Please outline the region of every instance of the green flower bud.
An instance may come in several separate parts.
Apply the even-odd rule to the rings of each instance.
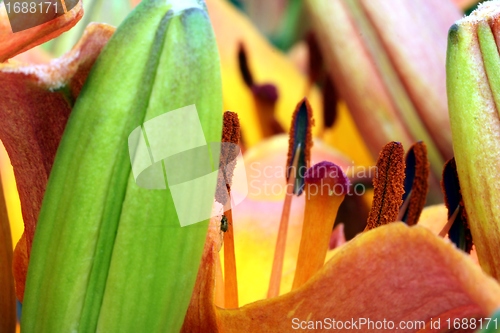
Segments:
[[[24,332],[173,332],[180,331],[192,293],[207,231],[207,221],[182,227],[171,184],[146,189],[136,181],[136,157],[128,155],[136,148],[130,146],[130,133],[150,134],[149,121],[176,112],[176,120],[181,110],[189,110],[189,120],[194,115],[197,120],[196,133],[190,132],[189,125],[179,138],[180,124],[165,127],[162,134],[167,140],[200,147],[194,139],[204,138],[207,143],[220,142],[222,121],[222,99],[219,60],[215,39],[204,4],[195,0],[144,0],[127,18],[117,30],[94,65],[72,112],[56,156],[41,210],[31,254],[23,312],[22,325]],[[191,210],[209,220],[217,176],[208,181],[204,195],[193,192]],[[167,162],[156,160],[153,138],[140,137],[135,143],[147,142],[151,158],[162,174],[169,173]],[[189,154],[182,161],[187,170],[198,163],[196,154]],[[218,168],[218,164],[210,167],[212,172]],[[213,159],[218,162],[219,157],[214,154]]]
[[[497,43],[500,39],[500,1],[491,1],[483,4],[469,16],[458,21],[450,28],[448,40],[447,69],[447,90],[454,150],[460,185],[474,244],[476,248],[479,262],[483,269],[498,280],[500,275],[500,183],[497,177],[500,175],[500,120],[499,116],[500,98],[500,59]]]

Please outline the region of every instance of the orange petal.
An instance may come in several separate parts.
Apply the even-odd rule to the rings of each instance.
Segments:
[[[44,64],[49,62],[52,58],[50,53],[46,51],[40,46],[28,50],[18,55],[13,58],[9,59],[9,63],[17,63],[15,62],[34,64]]]
[[[299,289],[279,297],[256,302],[237,309],[230,310],[217,308],[213,305],[213,286],[215,266],[208,260],[206,251],[202,265],[206,265],[199,273],[198,281],[213,284],[202,289],[197,287],[196,301],[197,315],[187,316],[185,324],[192,328],[202,328],[208,318],[219,327],[213,332],[291,332],[303,321],[333,318],[337,321],[351,322],[360,318],[368,318],[373,321],[392,321],[396,325],[403,321],[419,321],[428,322],[433,318],[441,318],[441,323],[448,318],[486,317],[500,307],[500,286],[491,278],[486,275],[465,255],[448,242],[435,236],[429,231],[419,226],[408,227],[402,223],[392,223],[364,233],[338,249],[321,271]],[[356,332],[371,332],[367,326],[357,327]],[[406,332],[415,332],[419,329],[413,329]]]
[[[393,223],[363,234],[341,248],[324,267],[319,273],[300,289],[276,298],[253,303],[236,310],[217,309],[223,332],[237,332],[243,330],[250,332],[282,332],[293,331],[292,326],[296,317],[300,320],[322,320],[326,318],[334,318],[338,321],[348,321],[359,318],[368,318],[373,321],[393,320],[396,326],[400,321],[410,321],[421,320],[426,322],[443,314],[452,314],[459,317],[487,316],[500,306],[500,286],[492,279],[488,277],[463,254],[454,248],[453,245],[433,235],[424,228],[416,227],[410,228],[401,223]],[[365,326],[355,330],[359,333],[372,331]]]
[[[43,196],[57,148],[73,103],[80,91],[92,66],[103,47],[114,32],[114,28],[101,24],[93,24],[88,27],[81,40],[72,51],[62,57],[46,65],[24,65],[0,64],[0,116],[2,123],[0,130],[0,137],[8,153],[13,165],[20,197],[25,228],[25,238],[28,257]],[[16,277],[16,280],[23,281],[25,277]]]
[[[210,332],[214,333],[219,332],[218,327],[220,324],[216,316],[214,301],[215,299],[215,292],[216,270],[219,253],[218,250],[220,247],[220,216],[216,216],[211,218],[207,234],[203,253],[195,285],[188,309],[181,332],[191,333],[192,332]]]
[[[26,281],[27,275],[27,271],[29,262],[28,251],[26,243],[26,232],[24,232],[16,245],[13,255],[12,268],[15,279],[15,292],[17,299],[21,302],[23,302]]]
[[[83,15],[83,8],[80,0],[78,4],[65,14],[49,21],[45,23],[29,29],[13,33],[10,26],[5,5],[5,3],[0,4],[0,63],[14,56],[54,38],[73,27],[79,21]]]
[[[463,10],[469,9],[471,7],[481,1],[479,0],[453,0],[456,6]]]

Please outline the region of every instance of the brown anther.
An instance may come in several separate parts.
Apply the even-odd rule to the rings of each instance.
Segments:
[[[289,146],[287,158],[287,167],[291,167],[296,148],[298,144],[301,144],[304,161],[299,161],[299,168],[303,166],[309,168],[311,149],[313,145],[312,134],[312,126],[314,126],[314,120],[311,106],[306,98],[303,98],[297,105],[292,117],[289,135]],[[298,118],[299,112],[302,112],[306,111],[307,115],[306,123],[301,123]],[[298,132],[305,132],[306,133],[300,133]]]
[[[412,166],[414,175],[409,196],[409,203],[403,219],[410,226],[416,224],[424,207],[429,186],[428,181],[430,170],[430,164],[427,157],[427,150],[426,145],[422,142],[416,142],[409,150],[406,157],[406,168],[409,168],[409,163],[415,164]]]
[[[239,144],[240,134],[240,126],[239,119],[237,113],[230,111],[226,111],[223,116],[223,123],[222,142],[227,142],[235,144]]]
[[[337,107],[339,99],[338,93],[332,80],[329,76],[326,76],[324,80],[322,90],[323,104],[323,108],[324,124],[325,128],[329,128],[333,127],[336,121],[338,112]]]
[[[253,77],[249,67],[245,49],[243,42],[239,44],[238,57],[238,61],[241,73],[244,81],[247,86],[247,87],[251,87],[255,84],[254,83]]]
[[[219,172],[215,199],[221,204],[225,205],[229,198],[228,194],[230,191],[234,169],[236,165],[236,158],[239,153],[239,139],[241,135],[238,115],[235,112],[227,111],[224,114],[223,119],[222,140],[220,156]]]
[[[324,63],[320,48],[315,35],[313,32],[309,32],[306,36],[306,40],[307,46],[309,53],[308,65],[309,69],[309,79],[311,83],[313,83],[319,80],[321,76],[325,73],[324,67]]]
[[[462,199],[460,203],[461,209],[461,219],[463,223],[463,226],[465,230],[465,246],[464,250],[465,252],[470,254],[471,251],[474,244],[473,242],[472,235],[468,222],[468,218],[466,209],[465,209],[463,200]]]
[[[367,222],[367,226],[365,230],[369,230],[388,223],[395,222],[397,219],[404,192],[405,164],[404,155],[404,150],[402,144],[398,142],[390,142],[384,147],[379,156],[377,163],[377,173],[374,179],[374,198]]]
[[[450,240],[459,248],[468,253],[471,251],[473,244],[472,235],[468,223],[467,213],[464,204],[461,192],[457,169],[456,163],[454,157],[446,162],[443,171],[441,184],[444,195],[445,203],[448,210],[448,218],[450,219],[457,209],[459,210],[454,220],[453,218],[453,223],[448,223],[446,226]]]

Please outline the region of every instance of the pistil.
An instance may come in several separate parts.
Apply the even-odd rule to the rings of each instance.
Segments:
[[[305,283],[323,266],[329,245],[334,223],[339,207],[343,200],[349,189],[349,180],[340,167],[335,164],[328,162],[320,162],[309,169],[305,175],[305,188],[306,202],[303,227],[294,281],[292,286],[292,290],[297,289]]]

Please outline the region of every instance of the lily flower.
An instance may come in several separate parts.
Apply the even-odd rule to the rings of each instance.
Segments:
[[[227,308],[215,305],[217,290],[220,286],[216,271],[220,238],[220,219],[213,217],[195,289],[183,328],[184,333],[206,329],[215,332],[235,332],[239,331],[258,332],[292,331],[300,328],[329,329],[347,329],[346,325],[360,332],[374,331],[374,325],[387,325],[385,329],[394,330],[396,323],[411,323],[412,327],[405,327],[408,332],[431,330],[467,318],[484,316],[497,309],[498,301],[495,297],[488,300],[482,298],[490,293],[467,280],[476,274],[488,282],[488,286],[499,290],[497,284],[490,279],[463,253],[457,250],[449,243],[420,226],[410,228],[399,223],[390,223],[365,233],[333,251],[328,262],[318,271],[313,273],[304,285],[280,296],[257,301],[238,308]],[[392,187],[396,191],[392,196],[401,198],[402,181],[400,164],[392,162],[402,159],[401,153],[384,154],[387,164],[379,164],[380,170],[389,170],[383,178],[388,184],[379,183],[384,191]],[[373,220],[390,222],[395,221],[400,202],[376,195],[380,200],[372,210]],[[304,224],[301,239],[312,239],[317,242],[319,238],[308,235],[308,225]],[[368,318],[379,318],[371,323],[354,323],[352,318]],[[254,256],[256,261],[263,260],[260,251],[248,251],[246,258]],[[265,229],[247,224],[247,228],[253,228],[255,235],[262,235]],[[478,304],[490,303],[492,307],[486,311],[477,309]],[[384,324],[383,320],[389,314],[397,321]],[[262,236],[257,241],[260,248],[267,247]],[[476,292],[482,293],[481,300],[475,305]],[[468,265],[457,269],[455,264],[460,262]],[[393,292],[405,288],[404,296]],[[298,264],[296,270],[304,269],[304,263]],[[393,147],[389,149],[399,150],[400,144]],[[442,283],[437,281],[455,281],[451,285],[447,282]],[[403,301],[407,294],[411,302]],[[444,293],[450,297],[439,299]],[[382,280],[385,287],[379,287]]]
[[[30,250],[37,218],[49,173],[60,138],[70,112],[92,66],[101,50],[115,30],[113,27],[102,24],[90,24],[84,32],[82,38],[73,50],[59,59],[53,59],[42,49],[33,47],[59,35],[76,25],[83,16],[82,2],[78,2],[68,13],[46,23],[21,32],[12,33],[6,13],[5,4],[0,3],[0,38],[2,46],[0,54],[1,59],[11,59],[6,63],[0,65],[0,75],[4,91],[1,99],[2,109],[0,113],[5,125],[0,131],[3,142],[9,149],[10,161],[15,167],[17,179],[17,189],[13,179],[12,168],[4,150],[1,155],[1,172],[7,194],[7,204],[13,230],[13,239],[18,240],[14,254],[13,265],[17,298],[23,302],[24,291]],[[18,208],[19,200],[17,190],[21,191],[22,211]],[[73,37],[65,35],[65,43],[72,42]],[[12,110],[17,110],[17,118],[9,116]],[[4,268],[10,271],[11,265],[5,265]],[[27,49],[29,51],[11,57]],[[87,21],[91,13],[87,13]],[[40,138],[39,133],[45,133]],[[24,234],[22,227],[24,219]]]
[[[447,271],[444,275],[457,271],[451,266],[443,267],[442,262],[443,258],[437,260],[434,256],[421,260],[432,266],[436,265],[442,269],[439,273],[434,269],[419,266],[413,267],[413,262],[408,262],[407,253],[421,252],[404,248],[403,244],[416,242],[434,254],[439,253],[446,248],[454,253],[450,258],[457,256],[468,262],[467,272],[473,267],[484,278],[485,276],[468,257],[420,226],[409,228],[396,223],[382,226],[357,237],[349,243],[340,247],[331,254],[330,259],[319,272],[312,271],[312,276],[304,286],[280,296],[254,302],[238,308],[226,309],[215,301],[221,281],[216,270],[218,259],[219,237],[214,236],[220,232],[219,219],[213,218],[211,224],[204,254],[191,304],[184,322],[183,331],[190,332],[208,328],[215,332],[235,332],[242,329],[251,332],[291,331],[298,328],[315,328],[327,329],[335,325],[344,325],[349,319],[369,313],[369,318],[384,318],[385,313],[390,313],[401,322],[409,318],[415,318],[413,311],[418,308],[417,320],[422,326],[407,327],[407,331],[428,330],[435,329],[438,323],[477,316],[472,309],[475,305],[461,305],[444,302],[452,308],[438,310],[428,304],[444,304],[437,296],[434,300],[420,298],[412,294],[412,307],[399,307],[393,293],[383,288],[379,289],[375,287],[380,280],[387,282],[391,289],[405,288],[405,281],[412,281],[412,289],[423,290],[423,294],[432,298],[417,281],[425,285],[427,277],[431,280],[450,279],[456,281],[456,277],[428,276],[414,279],[415,269],[440,274]],[[402,159],[402,153],[387,155],[387,164],[379,164],[379,170],[392,170],[382,177],[387,183],[379,183],[386,193],[388,188],[394,188],[395,192],[390,195],[401,198],[395,201],[376,195],[379,200],[372,212],[371,220],[384,223],[395,221],[401,202],[403,183],[401,166],[390,161]],[[260,267],[259,272],[264,270],[263,263],[265,256],[260,254],[267,246],[265,240],[268,226],[259,227],[254,224],[249,223],[245,225],[256,236],[253,240],[261,250],[246,251],[244,262],[254,259],[255,265]],[[377,252],[381,245],[389,253],[401,253],[402,259],[388,257],[382,260],[383,255]],[[359,273],[363,268],[358,269],[361,253],[365,259],[361,267],[381,261],[377,268],[373,267],[364,273]],[[356,297],[352,306],[346,306],[350,309],[345,311],[346,298],[345,288]],[[308,238],[317,241],[316,237],[308,236],[308,225],[304,224],[301,236],[301,242]],[[373,284],[365,289],[361,287],[364,283],[351,282],[353,275],[361,281],[374,280]],[[373,327],[354,326],[357,331],[372,331]],[[253,285],[258,284],[258,275],[255,271],[251,276]],[[446,290],[444,294],[453,294],[453,300],[461,292]],[[403,241],[392,250],[391,246],[393,240]],[[334,317],[338,324],[320,318]],[[375,233],[372,244],[368,241],[370,233]],[[345,271],[340,268],[333,273],[333,265],[340,265]],[[304,263],[297,264],[296,270],[304,269]],[[331,287],[331,281],[344,281],[334,285],[340,287]],[[408,264],[399,272],[401,261]],[[385,272],[383,267],[391,267],[392,273]],[[364,304],[357,313],[355,304]],[[498,285],[489,280],[492,287],[498,290]],[[444,245],[443,249],[437,250],[436,244]],[[414,178],[425,182],[427,177]],[[372,305],[375,300],[380,300],[380,304]],[[441,288],[431,282],[432,288]],[[358,295],[357,288],[363,289]],[[284,321],[276,318],[288,318]],[[360,254],[355,254],[354,247]],[[434,219],[436,214],[430,213]],[[379,280],[378,273],[383,276]],[[496,308],[495,304],[489,311]],[[253,221],[258,222],[257,216]],[[393,258],[397,262],[392,264]]]
[[[214,332],[237,332],[243,330],[249,332],[286,332],[298,329],[353,329],[359,332],[370,332],[376,329],[394,330],[401,328],[408,332],[427,331],[438,328],[445,330],[447,323],[459,321],[463,318],[477,318],[487,316],[498,308],[500,287],[495,281],[488,277],[462,252],[455,249],[453,245],[420,226],[408,227],[401,223],[390,223],[366,232],[334,250],[328,262],[299,288],[280,296],[262,300],[234,309],[228,309],[214,305],[217,283],[216,265],[218,258],[220,224],[218,218],[212,218],[194,292],[183,326],[183,332],[207,330]],[[307,237],[307,232],[303,230],[302,237]]]
[[[380,325],[398,325],[402,322],[411,323],[412,327],[406,327],[407,331],[415,331],[419,328],[433,329],[438,320],[443,326],[446,319],[486,317],[500,306],[500,288],[496,282],[488,277],[464,254],[454,249],[452,245],[420,227],[408,227],[400,223],[391,223],[366,232],[333,251],[326,265],[307,269],[307,278],[292,291],[279,296],[249,304],[241,308],[227,309],[214,306],[216,273],[220,244],[220,218],[212,218],[196,285],[184,323],[184,331],[259,332],[283,332],[319,325],[340,325],[362,331],[371,331]],[[19,182],[25,215],[34,226],[58,144],[70,110],[97,55],[113,31],[107,26],[93,25],[71,53],[50,64],[38,67],[0,64],[0,104],[8,122],[0,130],[0,135],[11,155]],[[320,223],[327,219],[330,224],[337,210],[326,211],[329,201],[317,200],[309,204],[309,212]],[[19,251],[28,257],[28,241],[25,236]],[[305,230],[302,234],[305,242],[314,242]],[[324,251],[321,252],[314,262],[324,262]],[[21,112],[18,118],[8,111],[15,108]],[[16,89],[2,92],[1,87],[7,88],[7,83]],[[364,322],[353,323],[353,318],[367,318]],[[317,180],[321,182],[328,177],[322,174]],[[14,91],[17,99],[7,99]],[[56,103],[58,110],[48,109]],[[26,146],[18,145],[27,138]],[[36,112],[47,116],[41,119]],[[335,154],[325,149],[330,156]]]

